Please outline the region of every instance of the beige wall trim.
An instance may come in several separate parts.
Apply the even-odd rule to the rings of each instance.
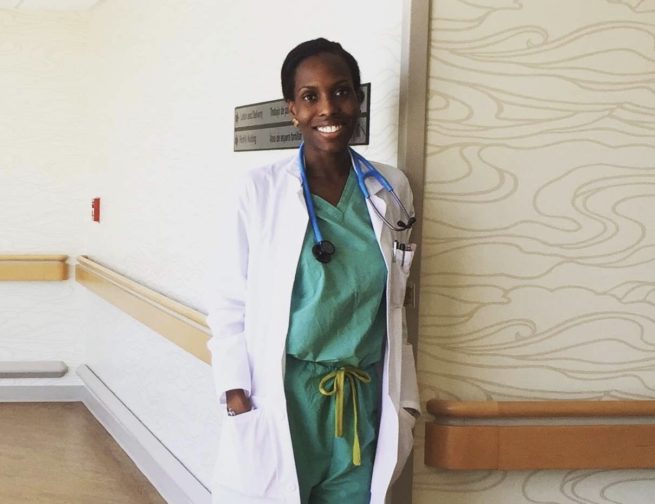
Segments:
[[[174,343],[178,346],[207,363],[212,361],[206,345],[211,333],[205,321],[206,315],[196,310],[163,295],[85,256],[79,256],[75,270],[76,280],[93,292]]]
[[[438,418],[457,418],[462,419],[499,418],[570,417],[620,417],[643,416],[655,416],[655,400],[613,401],[582,401],[576,400],[564,401],[502,401],[498,402],[490,401],[448,401],[430,400],[427,404],[427,411]]]
[[[426,423],[425,464],[439,469],[462,470],[602,469],[634,469],[655,467],[655,444],[646,441],[655,438],[655,401],[553,401],[531,402],[461,402],[432,400],[428,402],[428,411],[436,416],[436,422]],[[509,421],[528,417],[531,422],[521,425],[522,421],[514,420],[511,425],[470,423],[478,419],[493,421]],[[594,418],[595,424],[576,424],[571,420],[562,422],[562,418]],[[624,423],[616,423],[620,417],[641,417]],[[455,419],[465,422],[458,425],[446,424]],[[552,423],[554,418],[561,419],[557,424]]]
[[[0,255],[0,281],[62,281],[68,279],[68,268],[66,262],[69,256],[63,255]]]

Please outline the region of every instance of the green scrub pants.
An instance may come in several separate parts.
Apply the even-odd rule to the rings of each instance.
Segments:
[[[341,367],[299,360],[287,355],[285,378],[285,388],[290,428],[302,504],[370,504],[370,487],[378,434],[380,395],[378,365],[374,364],[361,370],[370,375],[371,381],[367,383],[347,374],[343,382],[342,437],[335,436],[338,394],[324,396],[325,392],[334,392],[338,376],[325,376]],[[355,388],[357,407],[357,427],[361,457],[360,465],[354,465],[355,415],[353,408],[353,380]],[[359,457],[355,454],[355,461],[359,462]]]

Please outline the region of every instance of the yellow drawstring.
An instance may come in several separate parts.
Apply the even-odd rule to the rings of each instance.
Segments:
[[[361,451],[358,432],[358,406],[356,386],[357,386],[356,380],[366,383],[371,383],[371,378],[369,374],[355,367],[346,366],[332,371],[325,375],[321,380],[319,384],[319,390],[322,395],[327,396],[331,396],[335,395],[335,437],[343,437],[344,386],[346,377],[350,384],[353,405],[354,425],[353,456],[353,464],[357,466],[361,465]],[[329,390],[325,385],[332,379],[332,386]]]

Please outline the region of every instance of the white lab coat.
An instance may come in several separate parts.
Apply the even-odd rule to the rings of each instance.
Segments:
[[[247,172],[221,218],[221,247],[216,258],[216,274],[211,277],[208,323],[214,335],[208,345],[212,353],[214,380],[221,404],[225,401],[224,390],[243,389],[252,396],[253,411],[223,419],[212,489],[214,504],[248,504],[281,503],[298,504],[300,500],[284,393],[285,348],[292,292],[298,260],[308,223],[308,217],[302,189],[297,156]],[[390,484],[403,467],[411,450],[414,418],[402,408],[420,409],[412,346],[407,343],[403,306],[407,276],[414,252],[406,252],[404,268],[399,261],[392,262],[393,239],[408,242],[408,233],[393,233],[380,219],[367,201],[371,221],[388,269],[386,294],[387,310],[387,338],[383,370],[380,426],[371,490],[371,504],[383,504]],[[375,205],[392,223],[404,218],[389,195],[373,177],[366,182]],[[405,175],[398,169],[376,164],[408,209],[412,211],[412,194]]]

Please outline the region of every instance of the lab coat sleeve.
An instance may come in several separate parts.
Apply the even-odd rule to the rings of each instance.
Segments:
[[[408,333],[406,319],[406,310],[404,306],[402,308],[402,341],[400,406],[404,408],[410,408],[419,412],[421,411],[416,369],[414,356],[413,347],[408,341]],[[413,200],[413,195],[407,179],[403,177],[404,181],[401,201],[405,202],[410,215],[414,215]],[[420,254],[420,251],[415,252]]]
[[[220,241],[213,257],[207,288],[207,300],[208,312],[207,323],[213,335],[207,344],[212,356],[212,367],[215,387],[219,397],[219,403],[224,404],[226,400],[225,391],[235,389],[243,389],[249,397],[251,389],[251,374],[245,332],[245,318],[248,271],[249,248],[248,225],[248,191],[247,181],[242,181],[238,186],[239,190],[231,191],[229,196],[225,198],[219,224]]]

